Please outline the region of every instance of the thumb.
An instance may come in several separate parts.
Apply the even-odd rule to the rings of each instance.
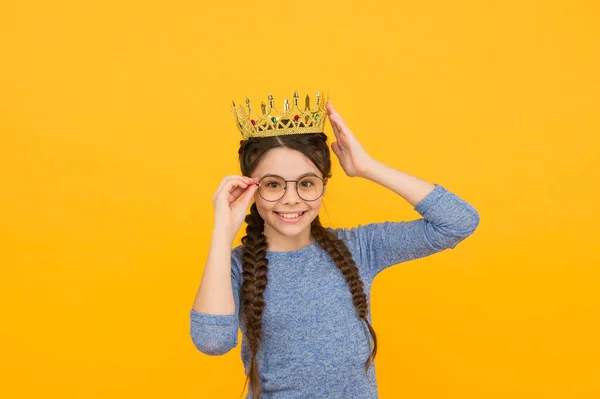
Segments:
[[[336,141],[331,144],[331,147],[334,153],[339,157],[340,155],[340,150],[337,141]]]
[[[256,184],[252,184],[245,192],[242,198],[242,200],[246,208],[253,202],[254,196],[255,193],[257,188]]]

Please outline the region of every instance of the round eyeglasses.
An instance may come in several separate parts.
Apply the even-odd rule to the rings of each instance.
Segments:
[[[298,180],[286,180],[279,176],[275,175],[266,175],[257,183],[259,195],[264,199],[271,202],[277,201],[284,196],[287,188],[287,182],[294,182],[297,193],[300,198],[306,201],[315,201],[323,195],[326,183],[319,176],[309,175],[302,177]]]

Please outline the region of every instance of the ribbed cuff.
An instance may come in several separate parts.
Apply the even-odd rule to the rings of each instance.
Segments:
[[[216,314],[209,314],[195,311],[194,309],[190,309],[190,317],[192,321],[194,321],[205,324],[222,325],[229,325],[233,324],[235,320],[236,314],[222,314],[224,315]]]

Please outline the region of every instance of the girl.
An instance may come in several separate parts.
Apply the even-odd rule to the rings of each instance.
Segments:
[[[270,137],[253,137],[241,141],[239,159],[242,176],[225,176],[213,197],[215,212],[213,236],[206,266],[191,313],[191,339],[198,350],[209,355],[222,355],[238,345],[238,326],[242,332],[241,356],[250,385],[247,398],[279,399],[288,398],[378,398],[374,361],[377,350],[376,334],[371,324],[370,290],[374,277],[390,266],[452,248],[474,232],[479,223],[479,214],[471,205],[439,184],[432,184],[380,163],[367,154],[330,102],[325,107],[336,138],[331,147],[347,176],[365,178],[388,188],[410,203],[423,218],[412,221],[390,221],[349,228],[324,228],[319,219],[322,198],[331,175],[330,151],[325,133],[289,134]],[[231,249],[234,237],[244,221],[248,224],[240,246]],[[250,214],[246,215],[247,207],[252,202]]]

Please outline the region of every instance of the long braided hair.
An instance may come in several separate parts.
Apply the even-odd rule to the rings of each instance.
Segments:
[[[267,284],[268,259],[266,258],[267,240],[263,234],[264,228],[264,221],[257,210],[256,203],[253,203],[245,220],[247,224],[246,235],[242,238],[243,280],[241,288],[241,309],[246,328],[246,339],[252,356],[246,381],[250,380],[250,389],[252,393],[252,399],[260,399],[261,393],[258,365],[256,357],[261,338],[262,326],[262,315],[265,305],[263,294]],[[324,178],[331,178],[331,164],[329,148],[327,144],[327,136],[322,133],[302,134],[255,138],[241,141],[238,153],[241,171],[244,176],[250,176],[264,155],[273,148],[285,147],[299,151],[309,158],[323,174]],[[311,234],[323,249],[327,251],[345,278],[351,293],[358,317],[366,322],[373,340],[373,348],[365,364],[366,374],[377,353],[377,342],[375,332],[367,318],[368,310],[367,299],[364,289],[364,284],[360,278],[358,269],[346,244],[333,233],[322,226],[318,215],[311,224]]]

